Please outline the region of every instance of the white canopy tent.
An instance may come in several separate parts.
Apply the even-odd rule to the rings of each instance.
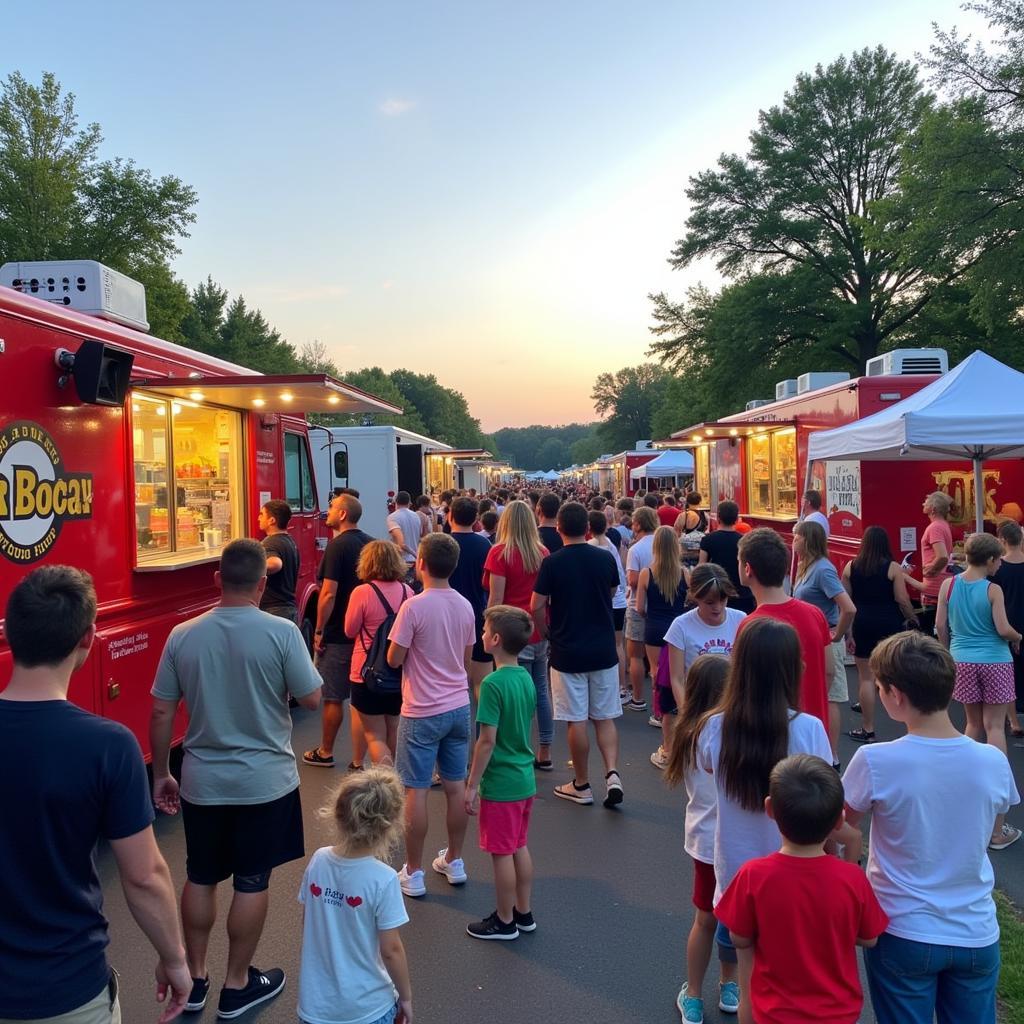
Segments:
[[[983,461],[998,458],[1019,458],[1024,456],[1024,374],[1007,366],[983,352],[977,350],[955,368],[910,397],[868,417],[834,429],[810,434],[808,450],[808,472],[813,461],[832,459],[885,460],[932,460],[942,456],[972,461],[974,467],[976,531],[983,531],[984,512]]]
[[[631,480],[665,479],[669,478],[678,479],[679,476],[690,475],[694,473],[694,459],[691,452],[679,449],[668,449],[650,461],[633,469],[630,474]]]

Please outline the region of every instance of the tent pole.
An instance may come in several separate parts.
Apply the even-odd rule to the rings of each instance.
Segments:
[[[984,518],[985,498],[983,476],[983,463],[980,457],[973,458],[974,480],[975,514],[975,528],[977,533],[982,533],[984,529]]]

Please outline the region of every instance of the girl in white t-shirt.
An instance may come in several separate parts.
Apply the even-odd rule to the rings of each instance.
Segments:
[[[724,692],[729,670],[729,661],[719,655],[694,660],[686,676],[684,697],[680,703],[665,775],[668,785],[673,786],[683,783],[687,794],[684,847],[693,862],[694,878],[692,899],[696,915],[687,940],[686,953],[686,979],[676,1000],[684,1022],[703,1019],[702,992],[704,977],[709,965],[716,929],[713,905],[715,887],[714,856],[717,798],[713,777],[698,767],[696,755],[697,741],[702,723],[710,711],[718,705]],[[722,962],[721,967],[722,989],[719,1000],[724,1002],[724,985],[736,983],[736,963]]]
[[[397,930],[408,921],[397,873],[379,858],[387,857],[399,841],[402,831],[404,790],[393,768],[374,767],[346,775],[320,814],[335,821],[338,833],[336,846],[317,849],[308,863],[297,898],[304,907],[303,934],[297,1013],[303,1024],[413,1024],[411,990],[406,954]]]
[[[741,629],[732,652],[729,680],[720,709],[705,718],[697,743],[697,766],[712,775],[717,795],[717,816],[714,851],[716,885],[715,906],[743,863],[776,852],[781,844],[781,833],[764,809],[772,768],[787,756],[798,753],[814,754],[830,764],[831,748],[820,719],[798,711],[803,667],[799,637],[791,625],[768,617],[754,617]],[[720,959],[737,962],[727,930],[719,924],[717,932]],[[738,992],[727,993],[735,998],[738,1007]]]

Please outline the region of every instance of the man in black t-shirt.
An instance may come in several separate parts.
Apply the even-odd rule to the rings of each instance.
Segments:
[[[322,702],[322,733],[320,745],[303,753],[303,762],[313,766],[334,767],[334,744],[344,719],[344,702],[350,696],[350,671],[354,641],[345,636],[344,623],[350,596],[359,582],[357,571],[359,556],[364,546],[374,539],[357,527],[363,511],[360,502],[349,494],[341,494],[331,500],[325,524],[335,532],[325,551],[318,575],[320,586],[314,642],[315,664],[323,679]],[[362,765],[366,752],[365,737],[353,713],[351,727],[353,759],[349,767]]]
[[[738,566],[738,550],[741,534],[735,529],[739,514],[738,504],[730,500],[724,500],[717,505],[717,529],[704,535],[700,544],[699,563],[703,564],[709,562],[720,565],[728,574],[733,584],[737,589],[738,596],[729,600],[729,606],[748,614],[755,609],[755,602],[750,589],[742,584]]]
[[[575,777],[572,782],[554,788],[555,796],[580,804],[593,804],[593,795],[589,780],[589,746],[588,719],[593,722],[597,741],[604,763],[607,790],[603,805],[610,808],[622,803],[623,791],[617,767],[618,737],[614,719],[622,714],[618,682],[618,667],[612,597],[619,584],[618,570],[608,553],[586,543],[588,516],[584,505],[570,501],[558,511],[558,530],[564,546],[543,561],[534,588],[531,609],[537,630],[550,640],[551,682],[555,719],[566,721]]]
[[[286,531],[292,514],[291,507],[286,501],[275,499],[262,506],[258,519],[258,527],[267,534],[262,543],[267,555],[267,583],[260,601],[261,610],[280,617],[286,618],[298,624],[298,612],[295,595],[300,562],[298,549],[294,540]]]
[[[467,599],[473,607],[476,623],[476,636],[470,666],[470,679],[474,695],[478,696],[483,679],[493,668],[493,658],[484,651],[482,640],[484,614],[487,604],[488,594],[483,585],[484,564],[491,546],[483,534],[474,532],[473,526],[477,519],[478,505],[474,499],[467,497],[458,497],[451,503],[448,518],[452,538],[458,543],[460,552],[457,565],[449,580],[450,587]]]
[[[35,1021],[74,1015],[74,1019],[102,1024],[121,1019],[115,978],[106,959],[108,936],[94,854],[100,838],[108,842],[115,859],[128,906],[159,958],[156,971],[158,998],[166,1003],[161,1022],[180,1014],[189,999],[193,983],[186,963],[171,875],[153,837],[153,813],[145,765],[137,741],[124,725],[97,717],[67,702],[70,675],[85,663],[95,636],[96,597],[90,576],[76,569],[55,565],[34,569],[12,591],[6,607],[5,632],[15,666],[0,702],[0,1019]]]
[[[537,504],[539,523],[538,529],[542,545],[548,549],[549,554],[553,554],[563,546],[563,541],[557,528],[557,516],[559,511],[560,501],[558,495],[549,491],[541,495]]]

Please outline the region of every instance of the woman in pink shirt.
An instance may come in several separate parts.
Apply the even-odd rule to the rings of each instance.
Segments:
[[[923,630],[929,635],[933,635],[940,588],[947,577],[946,569],[952,553],[953,541],[948,519],[953,503],[948,494],[938,491],[930,494],[924,499],[923,512],[930,520],[921,537],[922,581],[918,581],[906,574],[905,579],[908,584],[920,592],[923,611],[920,620]]]
[[[394,613],[413,592],[403,581],[407,571],[401,550],[393,542],[376,540],[364,546],[359,556],[357,574],[362,583],[353,590],[348,605],[344,626],[346,635],[355,641],[350,670],[352,714],[362,728],[372,763],[390,765],[394,762],[398,723],[402,705],[401,694],[378,694],[368,689],[362,678],[362,671],[376,632],[390,612],[384,602]]]

